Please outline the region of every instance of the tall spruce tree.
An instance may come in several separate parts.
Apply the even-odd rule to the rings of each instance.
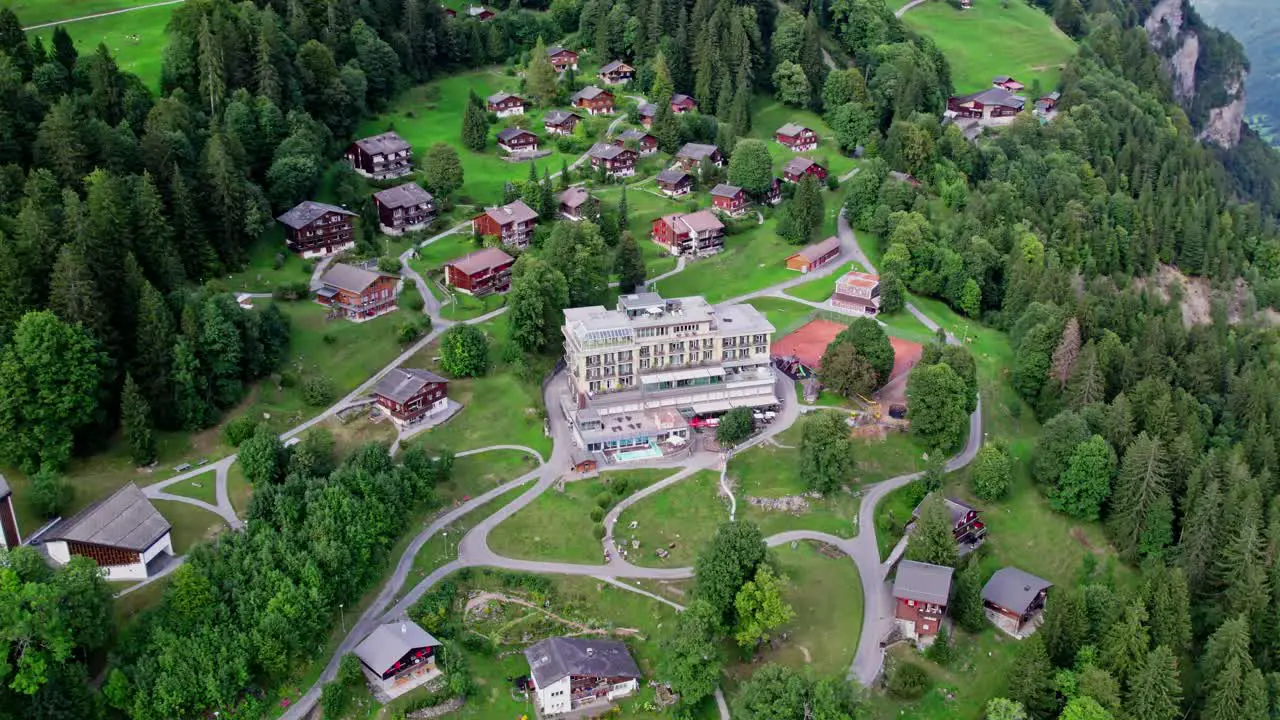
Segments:
[[[634,237],[629,233],[624,233],[617,250],[614,267],[614,273],[619,277],[619,291],[624,294],[635,292],[644,282],[646,277],[646,269],[640,249]]]
[[[463,114],[461,133],[462,144],[473,151],[482,151],[487,144],[488,126],[488,119],[484,110],[473,103],[468,103]]]
[[[1175,720],[1180,714],[1181,688],[1176,657],[1170,649],[1161,645],[1149,652],[1143,664],[1131,681],[1129,690],[1125,698],[1125,709],[1129,720]]]
[[[959,560],[950,516],[940,493],[932,493],[923,501],[920,514],[910,538],[905,555],[907,559],[931,564],[955,567]]]
[[[140,466],[150,463],[156,456],[156,443],[153,435],[151,413],[146,399],[130,374],[126,374],[122,397],[121,417],[125,435],[134,464]]]
[[[1108,526],[1119,550],[1124,556],[1131,558],[1157,552],[1170,542],[1171,516],[1168,473],[1165,450],[1160,440],[1142,432],[1127,448],[1116,480]]]
[[[557,73],[547,54],[546,47],[540,35],[530,55],[530,59],[525,72],[525,91],[536,104],[544,107],[554,103],[558,91],[557,80]]]

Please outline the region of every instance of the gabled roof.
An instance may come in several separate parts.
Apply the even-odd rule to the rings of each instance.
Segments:
[[[808,245],[792,255],[792,257],[799,256],[811,262],[815,262],[834,249],[838,249],[840,246],[839,237],[833,236],[820,242]]]
[[[665,184],[677,184],[685,180],[692,181],[692,176],[687,172],[677,167],[664,170],[658,173],[656,177],[657,182]]]
[[[570,101],[585,100],[591,100],[603,95],[608,95],[612,98],[612,93],[593,85],[585,87],[574,93]]]
[[[695,143],[686,143],[677,153],[676,157],[685,157],[696,160],[701,160],[718,152],[719,148],[716,145]]]
[[[547,48],[546,53],[548,57],[553,57],[562,53],[568,53],[577,55],[577,53],[562,46],[552,46]]]
[[[983,588],[981,595],[983,600],[1020,613],[1025,613],[1033,601],[1040,592],[1052,586],[1050,582],[1015,567],[1003,567],[995,573]]]
[[[657,108],[656,104],[650,103],[643,103],[638,106],[637,110],[641,117],[652,117],[656,116],[658,108]]]
[[[557,109],[547,112],[544,116],[544,125],[557,126],[563,124],[568,121],[578,122],[582,118],[571,111]]]
[[[389,276],[344,263],[334,263],[319,280],[323,285],[330,286],[356,293],[361,293],[381,277],[389,277]]]
[[[431,383],[448,383],[447,379],[429,371],[412,368],[394,368],[385,375],[374,387],[373,393],[397,402],[406,402],[414,397],[427,385]]]
[[[712,196],[717,196],[729,198],[736,197],[743,190],[739,187],[723,183],[718,184],[710,191]]]
[[[944,506],[947,510],[953,526],[958,524],[963,521],[970,512],[980,512],[979,510],[959,500],[952,498],[944,497],[943,502]],[[913,518],[918,517],[928,496],[920,502],[913,511]],[[878,283],[878,276],[875,276]],[[850,276],[854,274],[851,271]]]
[[[901,599],[907,599],[945,606],[948,602],[950,586],[953,568],[908,560],[902,560],[898,567],[893,589],[893,597]]]
[[[817,162],[805,157],[795,157],[788,162],[784,169],[786,173],[797,175],[807,172],[811,166],[816,166],[821,167]]]
[[[497,135],[497,139],[500,141],[507,141],[523,135],[528,135],[532,136],[536,139],[537,135],[530,131],[522,128],[514,127],[509,127],[500,131]]]
[[[369,154],[383,154],[408,150],[411,146],[392,130],[377,135],[355,140],[354,144]]]
[[[76,515],[55,525],[45,536],[44,541],[61,540],[118,548],[140,552],[144,551],[171,530],[171,525],[155,508],[135,483],[129,483],[108,497],[91,505]]]
[[[678,229],[683,228],[693,232],[703,232],[721,230],[725,227],[718,217],[710,210],[703,209],[689,214],[676,213],[664,216],[663,220],[668,226]]]
[[[651,138],[656,141],[656,138],[650,134],[640,129],[628,129],[618,135],[618,139],[624,141],[633,140],[638,141],[642,141],[646,138]]]
[[[522,104],[524,101],[520,96],[506,92],[498,92],[492,95],[491,95],[486,98],[487,102],[491,104],[498,104],[510,99],[519,100]]]
[[[611,160],[627,154],[634,155],[634,151],[628,149],[623,146],[603,143],[597,143],[592,146],[588,153],[590,157],[605,160]]]
[[[567,189],[559,194],[557,198],[559,203],[573,209],[579,208],[591,197],[589,192],[584,188],[580,186],[575,186]]]
[[[369,667],[380,673],[384,673],[409,652],[418,648],[442,645],[432,635],[410,620],[381,624],[354,649],[354,654]]]
[[[791,137],[797,136],[810,129],[795,123],[787,123],[777,129],[776,133],[786,136]]]
[[[1061,92],[1056,90],[1044,96],[1044,99],[1048,99],[1055,102],[1061,99]]]
[[[676,93],[672,95],[671,102],[673,104],[683,104],[687,102],[697,105],[695,100],[690,96],[686,94]]]
[[[410,182],[380,191],[373,195],[381,205],[390,208],[402,208],[432,202],[434,197],[428,192],[415,183]]]
[[[451,266],[466,274],[470,275],[502,265],[513,262],[512,257],[499,248],[494,247],[477,250],[447,262],[445,266]]]
[[[879,279],[878,275],[859,271],[850,271],[840,278],[837,282],[837,287],[842,285],[851,287],[872,288],[879,284]],[[919,510],[919,505],[913,512],[913,518]]]
[[[600,74],[604,74],[615,71],[621,70],[634,71],[633,67],[619,60],[615,60],[607,64],[600,69]]]
[[[537,642],[524,651],[532,675],[538,687],[546,687],[570,675],[593,677],[613,677],[638,678],[642,675],[623,642],[596,638],[573,638],[553,637]]]
[[[1010,76],[1004,75],[998,75],[993,78],[993,83],[1005,83],[1014,79]]]
[[[979,92],[954,98],[955,102],[962,103],[978,102],[985,106],[1011,107],[1020,110],[1025,106],[1025,99],[999,87],[992,87]]]
[[[357,214],[337,206],[313,201],[304,201],[281,215],[276,220],[293,229],[300,229],[329,213],[337,213],[355,218]]]
[[[537,219],[537,213],[521,200],[517,200],[507,205],[486,209],[485,214],[500,225],[516,222],[523,222]]]

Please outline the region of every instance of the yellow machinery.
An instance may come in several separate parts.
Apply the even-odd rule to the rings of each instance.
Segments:
[[[878,402],[871,400],[860,394],[856,394],[858,398],[867,405],[867,409],[871,414],[874,421],[879,422],[881,419],[881,407]]]

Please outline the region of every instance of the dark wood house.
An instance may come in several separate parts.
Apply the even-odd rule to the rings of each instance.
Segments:
[[[547,57],[557,72],[563,72],[569,69],[577,70],[579,57],[578,53],[561,46],[552,46],[547,49]]]
[[[603,169],[606,175],[610,177],[627,177],[635,174],[635,167],[638,156],[637,152],[621,145],[602,143],[597,143],[589,150],[588,155],[593,169]]]
[[[498,237],[503,244],[521,249],[527,248],[538,219],[537,213],[521,200],[517,200],[507,205],[488,209],[473,220],[474,229],[478,234]]]
[[[610,92],[595,86],[588,86],[574,93],[571,97],[571,106],[583,110],[592,115],[603,114],[610,114],[614,112],[614,95]]]
[[[354,247],[354,220],[358,214],[337,206],[311,201],[305,201],[276,218],[284,226],[287,248],[305,258],[318,257],[349,249]]]
[[[776,205],[782,201],[782,189],[783,183],[782,178],[774,177],[769,187],[758,199],[760,203],[772,205]]]
[[[691,174],[678,167],[661,171],[656,177],[656,182],[661,192],[669,197],[674,197],[686,195],[693,189],[694,179]]]
[[[559,214],[569,220],[578,221],[582,220],[592,198],[588,190],[580,186],[576,186],[566,189],[557,196]]]
[[[943,502],[949,514],[954,538],[958,544],[962,546],[962,551],[973,548],[982,541],[987,531],[984,523],[981,518],[981,511],[953,498],[944,498]],[[924,502],[913,511],[913,518],[917,518]]]
[[[507,92],[499,92],[486,97],[486,105],[488,112],[494,113],[499,117],[505,117],[524,114],[527,104],[523,98]]]
[[[994,87],[976,93],[948,98],[947,115],[954,118],[973,119],[996,123],[1009,123],[1025,108],[1026,100],[998,87]]]
[[[497,134],[497,144],[500,149],[511,154],[533,153],[538,151],[539,139],[537,135],[531,131],[516,127],[510,127],[502,130]]]
[[[446,284],[460,292],[479,297],[497,293],[505,293],[510,289],[511,268],[516,260],[499,248],[483,248],[445,263],[444,274]]]
[[[606,85],[616,85],[626,83],[633,79],[635,72],[635,68],[621,61],[613,61],[602,67],[598,74],[598,78]]]
[[[1048,591],[1052,583],[1015,567],[1010,566],[999,569],[982,589],[981,597],[988,616],[998,627],[1016,637],[1023,637],[1038,626],[1039,617],[1045,605]]]
[[[796,157],[789,161],[784,168],[783,179],[789,182],[797,183],[806,175],[811,175],[821,182],[827,177],[827,169],[820,164],[808,158],[802,157]]]
[[[697,110],[697,103],[691,96],[683,94],[677,93],[672,95],[671,106],[673,113],[678,114]]]
[[[469,6],[467,10],[468,17],[482,22],[490,20],[496,16],[496,13],[484,6]]]
[[[724,159],[723,154],[717,146],[708,144],[692,143],[687,143],[675,154],[675,160],[684,170],[692,172],[697,171],[704,160],[710,161],[713,165],[722,166]]]
[[[553,110],[548,112],[544,116],[544,130],[551,134],[565,136],[572,135],[577,125],[583,119],[575,113],[563,110]]]
[[[641,130],[629,129],[621,133],[615,138],[614,143],[620,146],[632,146],[641,157],[651,155],[658,151],[658,141],[656,137]]]
[[[395,276],[368,270],[343,263],[334,263],[320,278],[320,288],[316,291],[317,301],[330,307],[333,315],[353,320],[365,320],[397,309],[396,296],[399,279]]]
[[[391,235],[399,235],[406,231],[412,231],[426,228],[436,218],[436,206],[432,195],[415,183],[411,182],[374,193],[373,197],[379,216],[380,227],[383,233]]]
[[[912,638],[936,635],[946,614],[953,568],[908,560],[903,560],[898,565],[892,592],[895,602],[895,617],[905,634]]]
[[[1016,93],[1025,89],[1025,85],[1019,81],[1010,76],[1001,75],[993,78],[992,86],[1006,91],[1012,93]]]
[[[646,129],[651,129],[657,113],[657,108],[656,104],[650,103],[643,103],[637,106],[637,112],[640,124]]]
[[[744,214],[747,209],[748,200],[745,191],[739,187],[722,183],[712,188],[711,193],[714,207],[727,215],[735,217]]]
[[[412,147],[396,133],[391,131],[357,140],[347,149],[345,157],[355,170],[362,175],[380,180],[401,177],[412,172]]]
[[[401,620],[380,625],[353,650],[354,654],[373,675],[384,682],[407,674],[436,669],[436,657],[442,644],[417,624],[409,620]]]
[[[812,151],[818,147],[818,137],[812,129],[793,123],[787,123],[776,130],[775,135],[776,141],[793,151],[800,152]]]
[[[675,213],[654,220],[651,229],[651,238],[674,255],[707,256],[723,251],[725,226],[711,210],[701,210],[693,213]]]
[[[447,389],[447,379],[429,371],[411,368],[392,368],[375,386],[372,393],[379,407],[383,408],[398,424],[410,424],[418,422],[428,415],[444,410],[448,406]]]

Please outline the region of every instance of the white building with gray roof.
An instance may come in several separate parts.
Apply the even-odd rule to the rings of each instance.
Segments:
[[[53,526],[41,539],[51,559],[60,564],[67,564],[73,556],[87,557],[96,562],[108,580],[140,580],[149,577],[149,565],[163,554],[174,555],[171,538],[171,525],[134,483],[129,483],[108,497],[91,505],[76,515]]]
[[[582,709],[599,708],[613,700],[633,694],[639,688],[640,670],[623,642],[591,637],[554,637],[539,641],[525,650],[537,704],[541,717],[554,716]]]

